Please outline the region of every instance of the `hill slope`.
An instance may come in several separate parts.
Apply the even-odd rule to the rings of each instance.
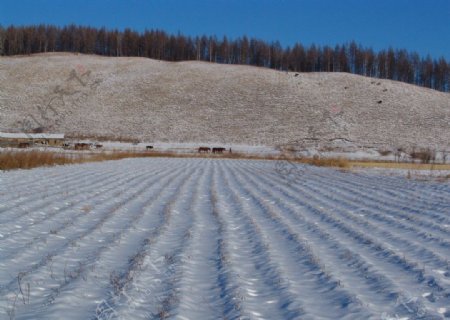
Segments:
[[[201,62],[170,63],[143,58],[111,58],[57,53],[30,56],[0,58],[0,128],[46,127],[51,131],[71,134],[132,136],[149,141],[238,143],[260,145],[275,145],[306,139],[313,142],[317,137],[322,144],[332,142],[358,146],[444,146],[450,139],[450,94],[393,81],[381,80],[343,73],[319,73],[297,74],[245,66],[212,64]]]

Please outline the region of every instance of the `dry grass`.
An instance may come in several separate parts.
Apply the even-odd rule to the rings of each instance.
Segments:
[[[351,167],[349,160],[341,157],[335,158],[321,158],[317,156],[313,157],[303,157],[287,156],[282,157],[278,157],[273,160],[288,160],[292,162],[304,163],[307,164],[320,167],[328,167],[343,168],[343,169]]]
[[[157,157],[188,158],[209,158],[232,159],[265,160],[286,160],[286,158],[281,158],[277,156],[265,155],[264,156],[239,153],[209,154],[182,154],[170,152],[166,152],[144,151],[140,152],[136,151],[121,151],[115,150],[111,152],[92,152],[68,153],[47,151],[28,150],[24,151],[12,151],[0,152],[0,170],[27,169],[37,168],[36,167],[94,162],[132,158]],[[349,161],[341,158],[329,158],[325,159],[313,158],[293,158],[289,161],[304,163],[311,165],[344,168],[350,167]]]
[[[36,151],[26,151],[22,152],[14,151],[9,151],[5,152],[0,152],[0,170],[8,170],[21,168],[24,169],[29,169],[38,167],[42,166],[59,165],[67,164],[72,163],[76,163],[78,159],[73,159],[61,153],[50,152]]]
[[[112,160],[118,160],[127,158],[148,157],[155,157],[168,156],[163,154],[147,152],[130,152],[126,151],[122,152],[114,152],[110,153],[106,152],[96,153],[81,153],[77,154],[63,153],[48,151],[40,151],[33,150],[29,151],[12,151],[0,152],[0,170],[25,169],[30,169],[38,167],[80,163],[89,162],[94,162]]]
[[[330,167],[345,168],[349,168],[350,164],[349,160],[342,158],[313,158],[311,159],[307,159],[306,158],[305,163],[316,166],[323,167]]]
[[[264,160],[286,160],[285,157],[266,155],[254,155],[242,153],[206,154],[182,154],[171,152],[143,151],[125,151],[115,150],[111,152],[92,152],[68,153],[47,151],[28,150],[24,151],[12,151],[0,152],[0,170],[25,169],[30,169],[38,167],[47,166],[71,164],[112,160],[119,160],[127,158],[161,157],[182,158],[210,158],[233,159]],[[397,169],[424,170],[450,170],[450,164],[433,164],[411,163],[384,162],[378,161],[353,161],[342,158],[297,158],[293,157],[288,159],[289,161],[308,164],[323,167],[349,168],[354,167],[380,168]]]
[[[81,163],[90,162],[95,162],[113,160],[119,160],[129,158],[165,157],[188,158],[198,157],[205,158],[233,158],[262,159],[262,157],[252,156],[245,156],[238,154],[225,154],[221,155],[209,154],[181,154],[170,152],[140,151],[121,151],[115,150],[111,152],[89,152],[69,153],[48,151],[30,150],[24,151],[10,151],[0,152],[0,170],[26,169],[30,169],[38,167]]]

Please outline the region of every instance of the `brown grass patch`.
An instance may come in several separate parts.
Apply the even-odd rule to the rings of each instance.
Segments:
[[[26,151],[22,152],[16,151],[8,151],[6,152],[0,152],[0,170],[8,170],[21,168],[24,169],[29,169],[38,167],[42,166],[57,165],[61,165],[65,164],[74,163],[76,159],[73,159],[61,153],[50,152],[36,151]]]
[[[71,153],[35,150],[25,150],[23,151],[10,151],[0,152],[0,170],[29,169],[45,166],[49,166],[90,162],[95,162],[113,160],[119,160],[129,158],[167,157],[176,158],[219,158],[242,159],[269,159],[274,157],[267,157],[244,155],[239,153],[225,154],[183,154],[171,152],[141,151],[125,151],[119,150],[96,152],[73,152]]]
[[[24,151],[12,151],[0,152],[0,170],[25,169],[30,169],[38,167],[90,162],[94,162],[132,158],[162,157],[179,158],[241,159],[256,160],[288,160],[294,162],[304,163],[316,166],[329,167],[346,168],[350,167],[350,162],[343,158],[288,158],[271,155],[254,155],[242,153],[206,154],[183,154],[171,152],[141,151],[125,151],[115,150],[110,152],[106,151],[98,152],[74,152],[70,153],[32,150],[26,150]]]
[[[127,158],[148,157],[158,157],[163,156],[162,154],[150,152],[132,152],[126,151],[122,152],[80,153],[76,154],[59,152],[45,151],[32,150],[30,151],[12,151],[0,152],[0,170],[25,169],[30,169],[38,167],[80,163],[89,162],[94,162],[112,160],[118,160]]]
[[[323,167],[330,167],[345,168],[349,168],[350,164],[348,160],[343,158],[313,158],[311,159],[305,159],[305,163],[316,166]]]

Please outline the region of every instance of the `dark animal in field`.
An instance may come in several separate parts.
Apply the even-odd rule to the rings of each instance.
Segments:
[[[22,142],[18,144],[18,147],[21,148],[26,148],[30,147],[30,143],[26,142]]]
[[[150,150],[153,149],[153,146],[146,146],[146,150]]]
[[[214,147],[216,148],[212,148],[212,152],[215,153],[220,153],[220,154],[224,152],[226,149],[222,147]]]
[[[35,128],[31,130],[33,134],[34,133],[44,133],[45,129],[44,127],[39,127]]]
[[[89,150],[91,146],[91,144],[87,143],[77,143],[74,145],[74,149],[77,150]]]
[[[382,100],[377,101],[378,104],[381,104],[382,102]]]
[[[99,149],[103,147],[104,146],[100,144],[96,144],[95,147],[97,149]]]
[[[199,147],[198,150],[199,153],[207,153],[211,152],[211,148],[207,147]]]

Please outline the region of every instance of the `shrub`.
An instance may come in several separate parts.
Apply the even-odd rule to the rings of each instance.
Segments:
[[[428,149],[423,149],[425,150],[416,151],[412,151],[410,154],[411,158],[416,160],[420,160],[422,163],[427,164],[436,159],[436,153],[434,150]]]
[[[386,156],[392,154],[392,151],[383,149],[382,150],[378,150],[379,154],[383,156]]]

